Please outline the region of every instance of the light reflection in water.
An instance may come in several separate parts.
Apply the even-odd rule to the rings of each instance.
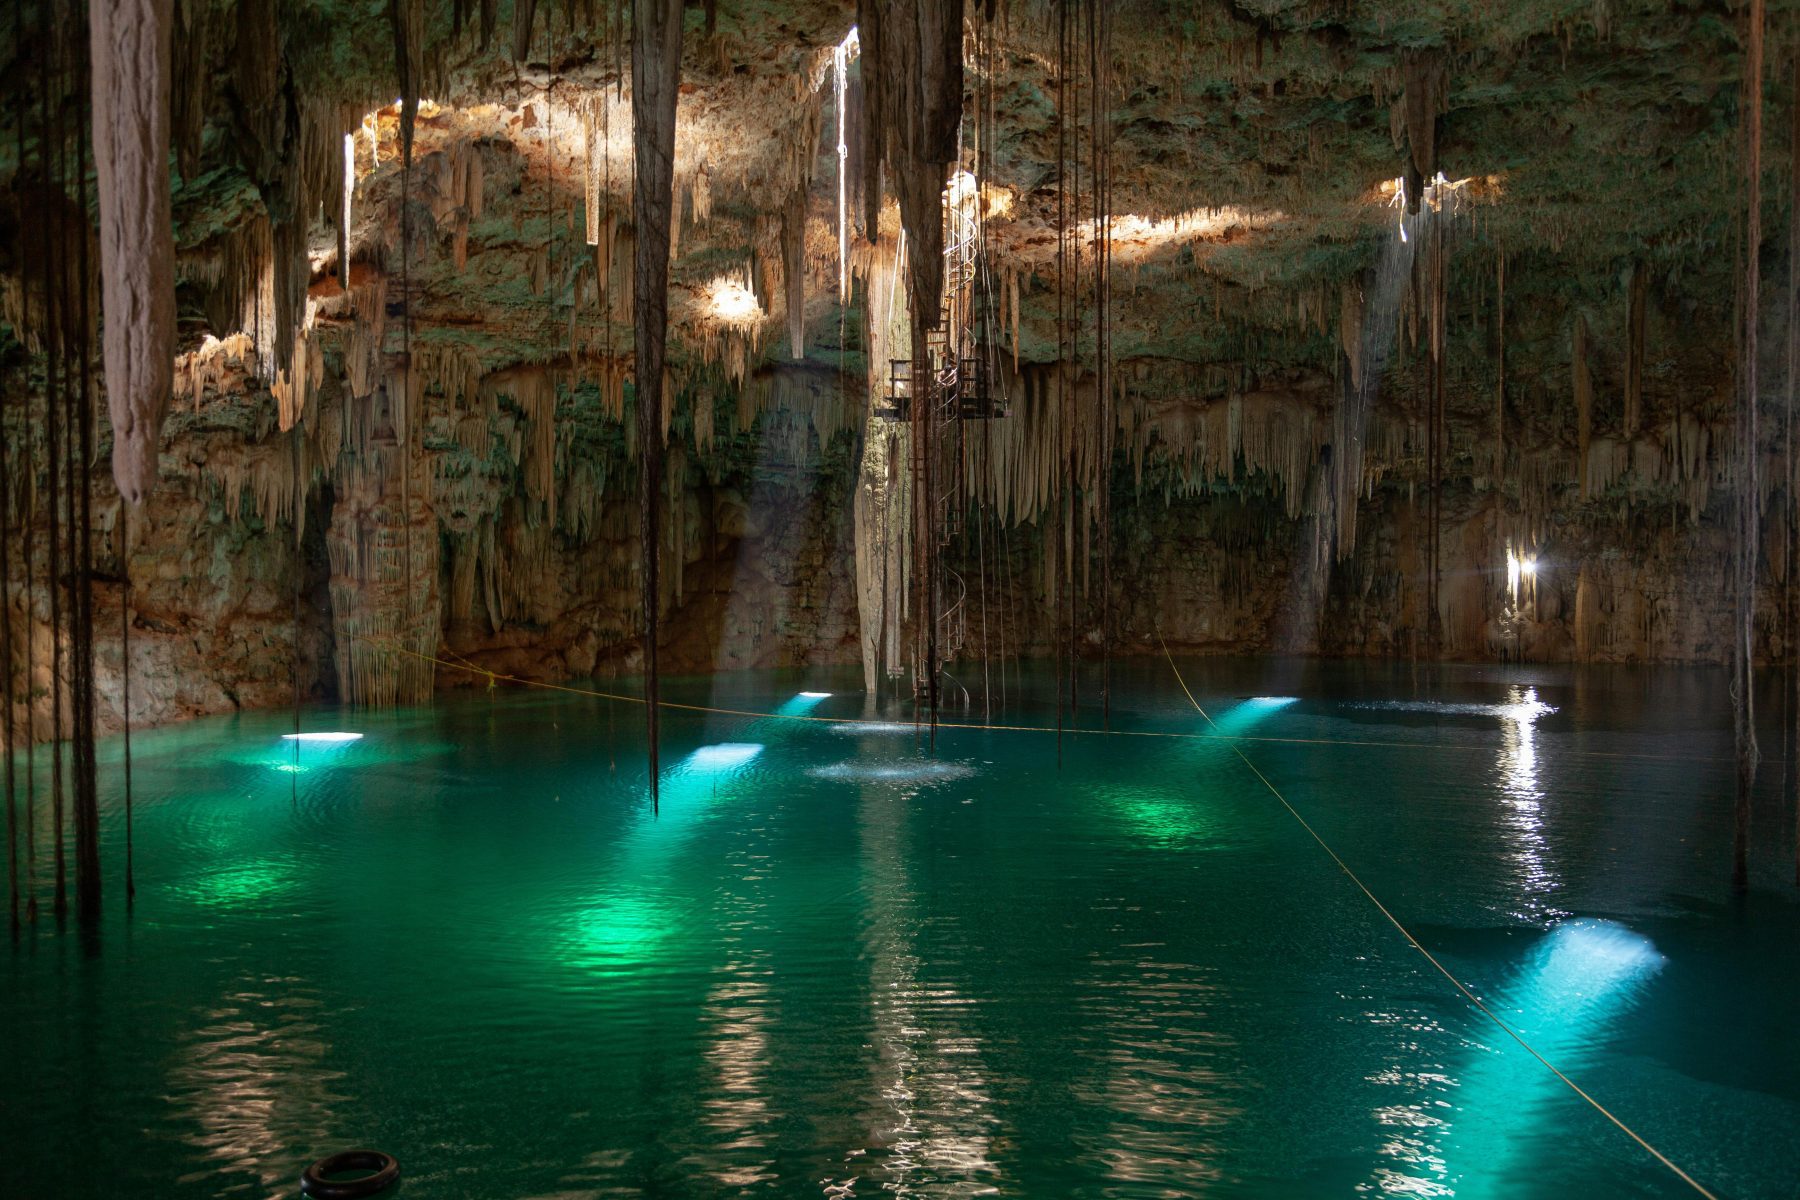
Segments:
[[[1106,973],[1094,979],[1089,1007],[1102,1023],[1106,1041],[1095,1053],[1097,1079],[1076,1086],[1079,1100],[1112,1116],[1104,1138],[1083,1138],[1083,1149],[1105,1177],[1133,1187],[1130,1195],[1187,1195],[1203,1185],[1220,1182],[1220,1134],[1243,1110],[1227,1097],[1242,1072],[1238,1063],[1213,1065],[1233,1049],[1231,1039],[1217,1031],[1212,1009],[1227,997],[1207,969],[1191,963],[1162,961],[1146,946],[1144,955],[1101,964]]]
[[[868,1154],[854,1153],[849,1164],[852,1176],[836,1186],[836,1195],[850,1195],[859,1176],[868,1178],[884,1192],[899,1196],[968,1196],[993,1194],[1003,1186],[991,1143],[1000,1121],[987,1085],[980,1038],[961,1029],[958,1014],[973,1003],[948,982],[932,981],[914,943],[915,931],[926,917],[911,885],[905,821],[910,806],[883,787],[863,791],[860,814],[867,904],[865,949],[870,965],[871,1002],[880,1075],[876,1082],[889,1116],[886,1127],[872,1130]]]
[[[766,921],[768,856],[761,849],[766,826],[742,833],[743,840],[728,853],[728,890],[717,918],[727,957],[705,999],[701,1015],[704,1056],[714,1080],[704,1093],[703,1122],[722,1136],[707,1143],[703,1158],[708,1179],[739,1190],[766,1187],[778,1181],[777,1165],[770,1152],[773,1125],[779,1114],[773,1111],[768,1079],[773,1020],[767,943],[770,931]]]
[[[343,1074],[320,1068],[329,1051],[313,1018],[319,1002],[305,980],[290,978],[257,980],[254,987],[222,997],[223,1004],[207,1011],[179,1051],[179,1060],[170,1073],[170,1102],[198,1128],[186,1137],[216,1168],[171,1181],[179,1185],[217,1177],[215,1171],[237,1171],[256,1179],[264,1195],[287,1195],[295,1171],[291,1146],[328,1144],[336,1108],[346,1099],[331,1088]]]
[[[1495,768],[1500,833],[1513,868],[1514,919],[1540,925],[1563,915],[1549,902],[1562,883],[1550,865],[1542,809],[1545,798],[1539,777],[1536,721],[1556,710],[1540,700],[1534,688],[1512,685],[1500,704],[1442,704],[1393,701],[1379,707],[1499,718],[1502,741]],[[1410,1032],[1403,1043],[1412,1060],[1410,1067],[1392,1066],[1375,1081],[1401,1087],[1412,1099],[1376,1108],[1374,1115],[1385,1136],[1380,1152],[1388,1161],[1375,1171],[1375,1187],[1385,1194],[1417,1196],[1458,1195],[1450,1180],[1454,1164],[1446,1160],[1443,1144],[1454,1099],[1468,1097],[1452,1074],[1416,1060],[1424,1041]],[[1377,1025],[1419,1020],[1416,1016],[1381,1014],[1374,1019]],[[1431,1033],[1441,1034],[1433,1022]]]
[[[1548,899],[1562,884],[1548,864],[1548,845],[1544,835],[1542,808],[1545,796],[1539,784],[1535,722],[1553,709],[1539,701],[1534,688],[1511,687],[1508,703],[1496,707],[1501,717],[1502,746],[1498,763],[1502,827],[1510,843],[1509,854],[1516,864],[1519,909],[1512,916],[1536,923],[1559,915]]]
[[[965,778],[974,774],[974,769],[966,764],[921,758],[893,761],[852,760],[809,769],[808,773],[817,778],[836,781],[912,783],[939,782]]]

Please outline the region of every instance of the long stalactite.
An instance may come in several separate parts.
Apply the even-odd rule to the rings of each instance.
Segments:
[[[1794,56],[1790,93],[1790,128],[1788,196],[1789,206],[1785,403],[1786,476],[1788,544],[1786,568],[1790,688],[1790,749],[1788,772],[1790,803],[1796,816],[1793,852],[1794,882],[1800,887],[1800,445],[1796,444],[1797,401],[1800,397],[1800,55]]]
[[[1761,240],[1761,171],[1765,0],[1752,0],[1749,12],[1744,84],[1746,210],[1741,342],[1737,404],[1737,468],[1735,509],[1734,612],[1732,646],[1732,692],[1736,765],[1733,816],[1732,884],[1739,892],[1748,888],[1750,805],[1758,764],[1753,695],[1756,567],[1760,542],[1760,499],[1758,487],[1758,340]]]
[[[113,427],[112,469],[122,498],[140,504],[155,486],[159,462],[161,430],[170,395],[175,344],[175,265],[168,162],[171,136],[170,77],[173,0],[89,0],[94,159],[98,193],[106,393]]]
[[[635,167],[634,212],[636,232],[634,307],[635,327],[635,393],[640,479],[642,641],[649,787],[653,805],[659,804],[659,729],[658,621],[661,598],[658,575],[664,429],[663,388],[668,317],[668,286],[674,187],[675,128],[683,41],[683,6],[681,0],[633,0],[631,48]]]

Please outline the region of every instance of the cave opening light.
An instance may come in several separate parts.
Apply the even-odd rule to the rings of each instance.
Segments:
[[[833,49],[832,60],[835,100],[837,175],[837,212],[839,265],[839,305],[847,305],[849,300],[847,189],[847,169],[848,149],[846,125],[848,67],[852,58],[860,56],[860,41],[858,27],[852,26],[845,38]]]

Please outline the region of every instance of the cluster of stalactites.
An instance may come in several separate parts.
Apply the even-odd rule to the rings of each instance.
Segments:
[[[884,175],[899,200],[902,223],[907,235],[909,287],[914,319],[923,329],[936,328],[944,269],[941,199],[949,165],[957,160],[963,101],[963,3],[909,4],[894,0],[857,0],[857,15],[862,58],[862,106],[863,184],[867,230],[878,230]]]

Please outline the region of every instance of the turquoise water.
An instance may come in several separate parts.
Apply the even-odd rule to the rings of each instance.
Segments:
[[[116,886],[124,844],[115,795],[107,805],[108,912],[95,936],[45,919],[5,951],[0,1196],[290,1197],[307,1161],[354,1144],[393,1152],[411,1197],[788,1196],[1671,1196],[1694,1194],[1485,1020],[1413,951],[1225,743],[1195,738],[1069,736],[1023,732],[945,730],[933,755],[910,728],[669,714],[661,816],[648,811],[638,709],[517,691],[392,715],[307,711],[306,729],[362,731],[358,743],[303,747],[296,773],[280,712],[203,721],[135,738],[137,905],[128,913]],[[1800,902],[1791,883],[1793,822],[1778,799],[1785,747],[1770,721],[1750,895],[1729,895],[1730,742],[1723,676],[1710,672],[1438,669],[1207,660],[1181,664],[1197,696],[1268,778],[1428,948],[1600,1101],[1720,1195],[1794,1197],[1800,1153]],[[832,718],[894,717],[847,672],[811,672],[672,681],[673,699]],[[1162,662],[1121,667],[1112,725],[1121,731],[1204,732]],[[1048,676],[1028,673],[1000,720],[1055,723]]]

